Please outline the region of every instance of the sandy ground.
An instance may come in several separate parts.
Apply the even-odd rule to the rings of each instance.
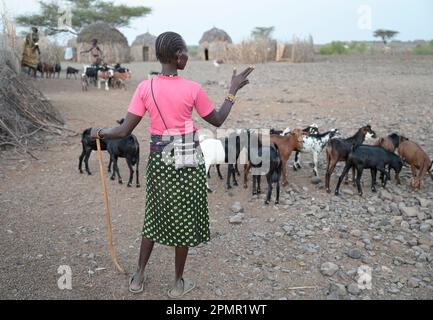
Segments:
[[[433,199],[433,180],[425,178],[420,192],[414,193],[408,188],[409,170],[404,168],[403,186],[397,187],[392,180],[387,190],[395,197],[387,201],[369,191],[369,173],[364,174],[364,198],[359,198],[351,185],[345,187],[348,191],[340,198],[326,194],[322,184],[311,185],[310,155],[303,155],[304,168],[298,172],[288,169],[290,188],[283,193],[280,206],[264,206],[264,194],[259,199],[251,197],[251,189],[245,190],[240,186],[228,192],[213,170],[210,182],[215,192],[209,195],[211,227],[211,243],[191,249],[184,275],[197,280],[197,288],[186,297],[194,299],[431,299],[433,295],[433,279],[432,264],[433,228],[420,230],[420,224],[430,224],[433,215],[433,206],[420,207],[419,199]],[[77,166],[81,147],[79,134],[62,140],[53,136],[46,150],[33,151],[41,160],[36,161],[17,155],[3,155],[0,159],[0,299],[166,299],[174,274],[174,249],[156,245],[147,270],[148,280],[143,294],[133,295],[127,292],[128,277],[115,273],[107,249],[103,206],[96,154],[91,155],[90,166],[93,176],[79,174]],[[223,128],[285,128],[304,127],[314,121],[322,131],[338,127],[346,137],[353,134],[361,126],[368,122],[380,137],[395,131],[411,137],[433,157],[433,58],[412,56],[366,57],[347,56],[321,59],[311,64],[270,63],[258,66],[251,77],[251,84],[239,93],[238,101]],[[82,94],[79,80],[57,80],[37,79],[37,85],[60,111],[70,129],[80,133],[89,126],[113,126],[116,120],[124,116],[135,87],[152,70],[159,70],[157,63],[132,63],[133,79],[126,90],[98,91],[95,87]],[[138,256],[145,201],[145,167],[148,150],[147,118],[134,130],[142,146],[140,173],[142,188],[130,188],[108,180],[115,245],[120,263],[130,273],[134,272]],[[222,65],[218,70],[211,63],[191,61],[183,76],[201,83],[216,105],[223,101],[233,65]],[[352,287],[357,280],[357,267],[368,264],[372,270],[372,289],[359,292]],[[72,273],[72,290],[59,290],[57,283],[60,276],[57,272],[60,265],[70,266]],[[245,220],[239,225],[230,224],[231,207],[238,200],[245,211]],[[396,206],[402,204],[416,208],[421,217],[405,217]],[[333,276],[326,276],[319,270],[325,261],[338,265],[338,271]],[[119,166],[124,178],[128,176],[126,164],[122,159]],[[362,256],[351,258],[347,253],[355,248]],[[324,177],[324,160],[322,154],[320,173]],[[198,119],[199,128],[211,127]],[[335,186],[337,174],[331,182]]]

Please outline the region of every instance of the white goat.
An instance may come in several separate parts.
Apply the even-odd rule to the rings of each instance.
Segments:
[[[331,130],[322,134],[304,135],[303,138],[303,149],[296,152],[295,157],[295,161],[292,168],[296,171],[296,170],[301,168],[299,152],[306,153],[312,153],[313,157],[314,167],[313,169],[315,176],[318,176],[318,159],[320,154],[330,139],[334,137],[339,135],[340,133],[338,129],[331,129]]]
[[[199,136],[200,146],[204,158],[206,171],[206,176],[209,172],[209,170],[212,165],[225,164],[225,152],[223,144],[221,140],[217,139],[209,138],[203,135]],[[208,191],[212,191],[209,186],[208,181],[207,184]]]

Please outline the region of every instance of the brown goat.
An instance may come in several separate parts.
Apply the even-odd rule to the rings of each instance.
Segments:
[[[296,150],[302,150],[303,146],[303,134],[301,129],[293,129],[290,134],[286,136],[274,135],[270,135],[270,142],[276,145],[280,156],[282,172],[282,186],[288,186],[288,180],[286,172],[286,164],[289,159],[292,152]]]
[[[277,135],[273,134],[270,135],[270,143],[276,145],[279,155],[281,162],[282,182],[282,186],[288,186],[288,181],[286,171],[286,164],[289,159],[292,152],[296,150],[301,150],[303,147],[303,134],[301,129],[293,129],[288,135],[284,136]],[[244,165],[244,188],[247,188],[248,174],[250,170],[251,166],[249,163]]]
[[[421,181],[428,171],[433,181],[433,173],[431,172],[432,166],[432,161],[421,147],[416,143],[402,136],[400,139],[400,144],[398,149],[398,153],[402,158],[405,161],[410,165],[413,177],[411,181],[411,185],[413,189],[420,189],[421,185]],[[419,170],[419,174],[417,176],[417,169]]]
[[[52,64],[44,63],[43,64],[43,70],[46,75],[46,78],[51,78],[54,74],[54,66]]]
[[[380,146],[386,150],[392,152],[394,152],[396,148],[394,146],[390,140],[385,137],[386,138],[380,137],[376,143],[377,146]]]
[[[400,136],[398,134],[394,133],[393,133],[383,138],[379,138],[377,142],[376,141],[376,145],[380,146],[388,151],[393,152],[399,147],[400,140]]]

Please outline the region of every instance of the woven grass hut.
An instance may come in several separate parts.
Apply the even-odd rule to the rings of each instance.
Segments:
[[[138,62],[139,61],[157,61],[155,49],[155,43],[157,37],[147,32],[147,33],[137,36],[131,47],[131,55],[133,60]]]
[[[130,62],[131,58],[130,49],[127,39],[120,31],[108,24],[100,22],[85,27],[80,33],[77,38],[77,62],[82,63],[89,63],[90,61],[89,54],[80,54],[81,51],[89,50],[93,39],[97,39],[99,48],[102,50],[103,54],[104,62],[111,64],[116,63],[125,63]]]
[[[205,32],[199,42],[198,53],[199,58],[205,60],[215,60],[224,59],[225,56],[230,44],[232,44],[232,40],[230,36],[224,30],[213,27],[213,28]]]

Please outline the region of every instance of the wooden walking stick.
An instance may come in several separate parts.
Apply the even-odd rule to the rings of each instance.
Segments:
[[[102,191],[104,199],[105,209],[105,219],[107,228],[108,242],[109,249],[110,255],[115,266],[117,270],[121,273],[125,274],[124,269],[118,264],[116,253],[113,245],[112,236],[112,232],[111,217],[109,203],[107,190],[106,183],[106,179],[103,164],[101,147],[100,143],[100,139],[96,139],[97,148],[99,163],[100,172],[102,185]]]

